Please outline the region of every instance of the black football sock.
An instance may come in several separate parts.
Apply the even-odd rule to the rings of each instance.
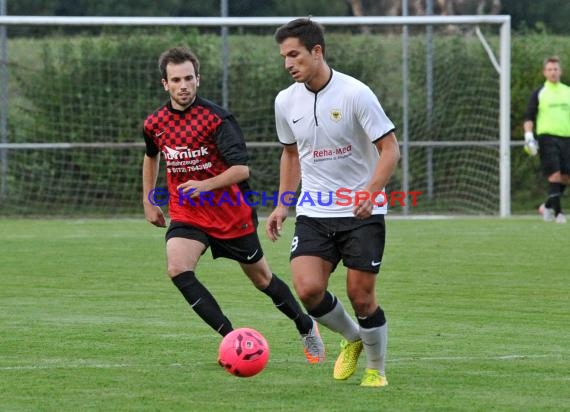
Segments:
[[[223,313],[220,307],[214,297],[196,277],[193,271],[186,271],[172,278],[172,282],[180,291],[192,308],[208,325],[223,336],[224,336],[233,330],[231,323],[227,317]]]
[[[561,213],[561,207],[560,198],[562,190],[563,185],[559,183],[550,183],[549,186],[548,199],[545,203],[545,207],[551,208],[555,211],[555,216]]]
[[[288,285],[280,279],[277,275],[273,274],[270,283],[266,289],[262,290],[262,292],[269,296],[277,308],[290,319],[294,321],[299,333],[304,334],[308,333],[311,329],[313,325],[312,319],[305,313],[293,295]]]
[[[321,324],[333,331],[341,334],[347,341],[352,342],[360,339],[359,332],[359,326],[351,317],[347,312],[339,300],[327,290],[321,302],[312,309],[308,311],[310,315],[316,319]]]
[[[324,295],[323,299],[316,307],[309,311],[309,314],[314,317],[321,317],[331,312],[336,307],[338,302],[337,298],[333,295],[327,290]]]
[[[357,317],[359,325],[363,328],[370,328],[381,327],[386,323],[386,319],[384,311],[378,306],[376,310],[370,315],[365,317]]]
[[[560,183],[560,202],[562,202],[562,197],[565,191],[567,185],[563,183]],[[561,210],[561,214],[562,212],[562,204],[560,208]]]

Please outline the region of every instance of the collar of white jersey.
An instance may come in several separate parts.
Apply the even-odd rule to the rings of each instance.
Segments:
[[[333,76],[333,74],[336,72],[331,68],[329,66],[330,73],[329,78],[325,84],[319,89],[316,91],[314,91],[308,87],[306,83],[304,85],[307,91],[311,92],[312,93],[317,94],[323,90],[332,82]]]

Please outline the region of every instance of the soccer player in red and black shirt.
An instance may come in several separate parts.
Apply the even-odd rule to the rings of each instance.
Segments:
[[[223,108],[196,95],[200,79],[198,58],[188,48],[171,48],[160,55],[159,64],[163,85],[170,97],[169,102],[147,117],[143,124],[146,149],[143,165],[143,205],[146,219],[155,226],[166,227],[166,220],[162,211],[153,197],[158,174],[161,152],[166,163],[170,221],[166,236],[167,273],[193,309],[206,323],[223,336],[233,330],[230,320],[225,316],[215,298],[197,278],[195,272],[200,257],[209,246],[213,258],[224,257],[237,261],[254,286],[269,296],[277,308],[294,322],[302,338],[307,359],[311,364],[324,361],[324,347],[316,323],[299,305],[288,286],[272,272],[264,256],[257,233],[257,218],[254,210],[242,196],[249,190],[247,180],[249,176],[248,156],[243,135],[234,117]]]

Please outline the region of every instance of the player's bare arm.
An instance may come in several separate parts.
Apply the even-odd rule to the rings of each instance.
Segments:
[[[149,199],[149,193],[155,188],[159,170],[160,156],[150,157],[145,154],[143,162],[143,174],[142,178],[143,182],[143,206],[146,220],[157,227],[166,227],[166,220],[160,207],[151,203]]]
[[[525,133],[528,132],[533,132],[534,130],[534,122],[530,120],[525,120],[523,124],[523,128]]]
[[[386,186],[396,167],[400,157],[399,146],[395,134],[392,132],[376,142],[375,143],[380,156],[373,175],[368,185],[363,189],[370,193],[370,198],[354,206],[353,210],[354,216],[360,219],[365,219],[371,216],[373,207],[371,199],[374,192],[382,190]]]
[[[200,193],[207,192],[226,187],[239,183],[249,178],[249,167],[245,165],[233,165],[222,173],[218,175],[208,179],[200,181],[196,180],[189,180],[177,186],[177,190],[182,190],[184,194],[192,190],[190,197],[198,197]]]
[[[279,199],[281,199],[282,194],[288,192],[296,192],[299,185],[301,176],[297,145],[286,145],[283,149],[280,164],[280,172]],[[288,215],[288,206],[280,202],[271,214],[266,221],[266,233],[269,239],[274,242],[280,237],[283,223]]]

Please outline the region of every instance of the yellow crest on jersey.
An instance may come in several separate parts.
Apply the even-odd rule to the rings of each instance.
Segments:
[[[332,120],[335,122],[339,122],[342,118],[342,114],[340,110],[338,109],[332,109],[330,113],[331,120]]]

